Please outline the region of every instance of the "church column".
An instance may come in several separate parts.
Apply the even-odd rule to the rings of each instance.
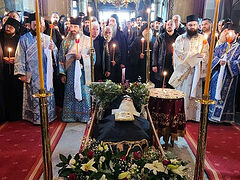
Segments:
[[[174,0],[169,0],[168,3],[168,19],[171,19],[174,14]]]
[[[4,0],[0,0],[0,16],[3,16],[5,11],[5,4]]]
[[[155,18],[154,19],[157,17],[161,17],[161,10],[162,0],[155,0]]]
[[[193,14],[200,16],[198,17],[203,17],[204,8],[205,4],[205,0],[180,0],[182,1],[177,0],[175,1],[174,2],[173,12],[172,16],[173,15],[177,14],[181,16],[183,22],[186,22],[186,16]],[[168,17],[170,17],[169,15]]]
[[[23,1],[21,0],[10,0],[12,1],[8,0],[5,0],[5,5],[6,11],[16,10],[16,11],[24,9],[23,8]]]
[[[85,16],[87,14],[87,10],[88,2],[87,0],[79,0],[79,12],[81,12],[85,13]]]

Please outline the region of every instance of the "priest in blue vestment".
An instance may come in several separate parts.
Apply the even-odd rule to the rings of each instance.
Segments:
[[[88,85],[91,81],[90,54],[90,38],[82,33],[80,30],[80,18],[71,18],[70,23],[70,31],[66,38],[62,42],[59,52],[58,56],[61,64],[60,69],[60,74],[62,75],[61,79],[65,86],[64,99],[62,120],[65,122],[85,122],[89,121],[90,117],[90,109],[91,105],[90,100],[90,93]]]
[[[215,122],[234,122],[235,108],[235,101],[234,103],[235,98],[238,79],[240,72],[240,46],[237,41],[237,37],[236,33],[237,27],[231,24],[227,24],[223,29],[227,29],[226,37],[228,40],[228,42],[224,43],[219,46],[215,48],[213,61],[212,66],[212,75],[210,85],[210,98],[216,101],[216,104],[210,105],[209,112],[209,120]]]
[[[33,95],[39,93],[40,85],[39,75],[38,60],[38,53],[36,31],[36,23],[35,14],[31,14],[30,18],[31,26],[31,31],[22,36],[21,36],[16,50],[14,68],[14,75],[17,75],[24,84],[23,95],[23,112],[22,116],[23,120],[27,120],[35,124],[40,124],[40,112],[39,99],[33,97]],[[56,118],[55,109],[55,101],[53,91],[54,93],[53,82],[53,65],[52,50],[55,57],[57,53],[57,49],[52,40],[50,43],[50,36],[41,33],[43,64],[44,82],[46,90],[51,93],[51,96],[47,98],[48,110],[48,118],[50,122]]]

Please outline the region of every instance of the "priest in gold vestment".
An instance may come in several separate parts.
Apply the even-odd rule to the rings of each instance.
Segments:
[[[209,46],[205,39],[204,35],[198,33],[198,28],[199,26],[198,21],[198,17],[194,15],[187,16],[187,32],[181,35],[176,39],[175,44],[173,58],[174,68],[174,72],[169,80],[169,84],[175,88],[184,92],[185,96],[184,101],[185,112],[186,116],[186,120],[200,121],[200,117],[201,105],[194,100],[202,97],[202,81],[205,76],[205,72],[207,67],[208,53]]]

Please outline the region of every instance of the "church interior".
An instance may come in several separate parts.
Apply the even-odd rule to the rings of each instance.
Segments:
[[[0,0],[0,180],[118,180],[235,180],[240,180],[240,17],[240,0],[34,0]]]

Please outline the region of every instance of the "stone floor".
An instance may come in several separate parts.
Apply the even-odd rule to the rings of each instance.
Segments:
[[[52,156],[53,173],[53,177],[57,178],[59,168],[56,167],[56,165],[59,161],[59,154],[63,154],[66,155],[70,154],[74,155],[79,151],[86,124],[80,123],[68,123],[61,138],[58,143]],[[174,147],[169,146],[169,147],[168,151],[172,151],[175,155],[184,160],[189,160],[190,162],[188,165],[188,177],[187,179],[191,180],[193,179],[194,169],[195,163],[194,165],[195,158],[190,148],[185,140],[185,139],[180,137],[175,143]],[[205,179],[207,180],[208,179],[205,174]],[[163,141],[161,138],[161,142],[163,145]],[[39,178],[42,180],[43,178],[44,177]]]

